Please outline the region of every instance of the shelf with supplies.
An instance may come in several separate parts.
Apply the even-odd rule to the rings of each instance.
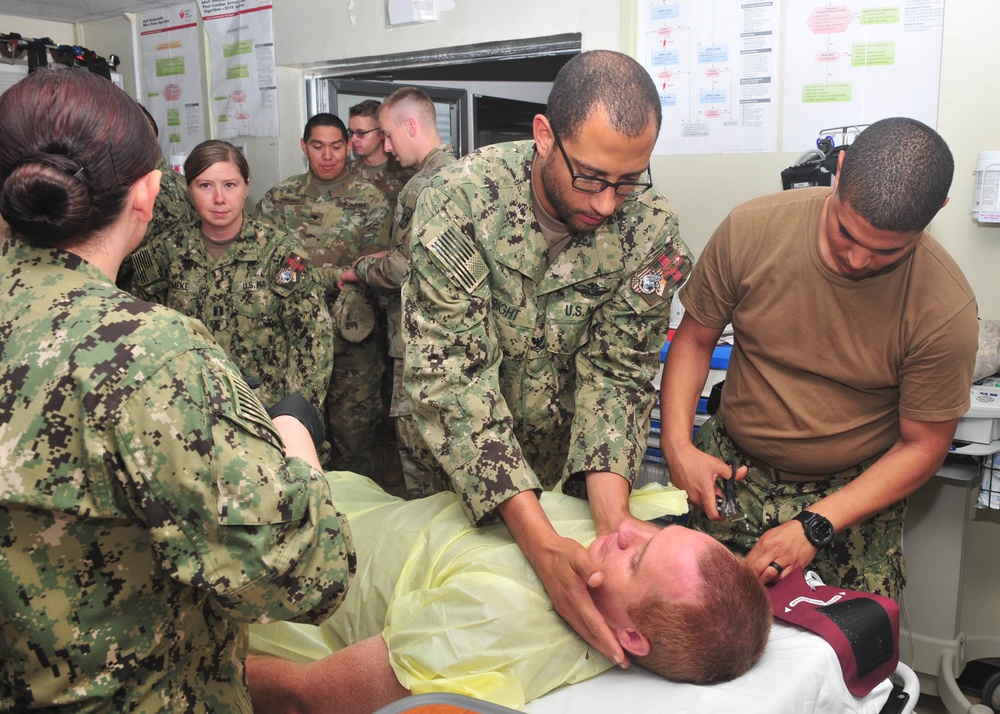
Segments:
[[[653,381],[658,397],[651,414],[650,429],[647,441],[647,449],[635,485],[639,487],[651,482],[669,483],[669,476],[659,442],[661,431],[659,389],[663,371],[663,367],[674,331],[670,329],[667,339],[660,352],[660,367]],[[726,372],[732,352],[732,344],[720,344],[713,351],[705,386],[697,403],[693,429],[693,434],[708,418],[708,399],[712,386],[725,379]]]

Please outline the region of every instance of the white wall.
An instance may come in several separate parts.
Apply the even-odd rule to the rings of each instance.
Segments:
[[[136,84],[136,58],[132,38],[132,25],[126,17],[121,15],[107,19],[82,24],[79,43],[105,58],[114,53],[122,60],[116,69],[122,76],[125,91],[142,103],[145,98],[138,96]]]
[[[48,37],[57,45],[65,44],[70,45],[78,44],[75,24],[10,16],[0,14],[0,32],[6,34],[17,33],[26,39],[44,38]]]
[[[366,0],[279,0],[281,8],[275,20],[275,44],[279,64],[303,66],[323,61],[376,56],[470,44],[581,32],[584,49],[618,48],[621,13],[618,2],[604,0],[455,0],[455,9],[441,13],[437,22],[386,28],[385,3]]]
[[[970,220],[974,183],[973,173],[978,151],[1000,149],[1000,97],[992,80],[992,70],[1000,64],[1000,46],[995,33],[1000,26],[1000,3],[983,3],[976,0],[948,0],[945,4],[944,37],[938,128],[951,147],[956,161],[956,174],[950,201],[931,227],[959,263],[976,293],[981,318],[1000,319],[1000,281],[997,277],[1000,266],[1000,225],[977,225]],[[1000,542],[1000,511],[976,511],[969,526],[961,623],[968,634],[1000,636],[1000,609],[995,606],[1000,590],[1000,568],[997,549]]]

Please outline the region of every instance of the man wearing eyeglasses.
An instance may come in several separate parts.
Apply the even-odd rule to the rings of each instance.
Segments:
[[[501,517],[538,574],[560,615],[590,644],[613,661],[628,667],[622,648],[596,610],[588,588],[600,585],[604,575],[581,546],[558,537],[539,505],[538,493],[563,482],[563,491],[588,497],[598,535],[615,532],[630,516],[627,497],[642,461],[655,394],[652,382],[668,327],[670,297],[692,264],[670,204],[651,188],[649,161],[661,122],[660,98],[651,78],[637,62],[617,52],[597,51],[577,55],[562,68],[553,85],[545,114],[534,117],[534,140],[484,147],[442,170],[419,195],[415,213],[409,273],[402,289],[405,346],[404,386],[411,399],[418,434],[417,457],[443,486],[457,490],[474,524]]]
[[[346,126],[338,116],[322,112],[308,119],[300,143],[310,171],[284,180],[268,191],[256,207],[255,217],[294,234],[325,282],[327,303],[336,327],[333,337],[333,368],[325,403],[327,434],[334,452],[320,455],[330,470],[348,470],[374,478],[375,431],[382,414],[381,381],[383,366],[374,329],[376,313],[368,297],[355,285],[338,288],[339,277],[360,256],[388,249],[391,220],[388,203],[375,186],[348,173],[346,163],[349,150]]]
[[[369,98],[349,108],[348,131],[349,145],[354,158],[347,165],[348,172],[374,184],[383,194],[389,203],[391,213],[395,211],[396,201],[399,193],[416,171],[411,167],[404,167],[390,154],[385,151],[378,113],[381,103]]]

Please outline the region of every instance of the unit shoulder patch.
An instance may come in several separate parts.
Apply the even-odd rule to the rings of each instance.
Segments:
[[[275,282],[279,285],[289,285],[297,283],[305,273],[306,267],[306,263],[305,259],[296,253],[290,253],[281,264],[275,276]]]
[[[673,290],[682,282],[692,268],[692,263],[688,257],[677,252],[671,244],[645,267],[634,274],[631,278],[630,284],[632,291],[640,296],[650,305],[672,294]]]

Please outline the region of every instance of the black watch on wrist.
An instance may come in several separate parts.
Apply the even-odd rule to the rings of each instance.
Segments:
[[[805,510],[795,516],[794,519],[802,523],[806,537],[811,544],[819,550],[833,542],[834,529],[830,521],[822,515]]]

